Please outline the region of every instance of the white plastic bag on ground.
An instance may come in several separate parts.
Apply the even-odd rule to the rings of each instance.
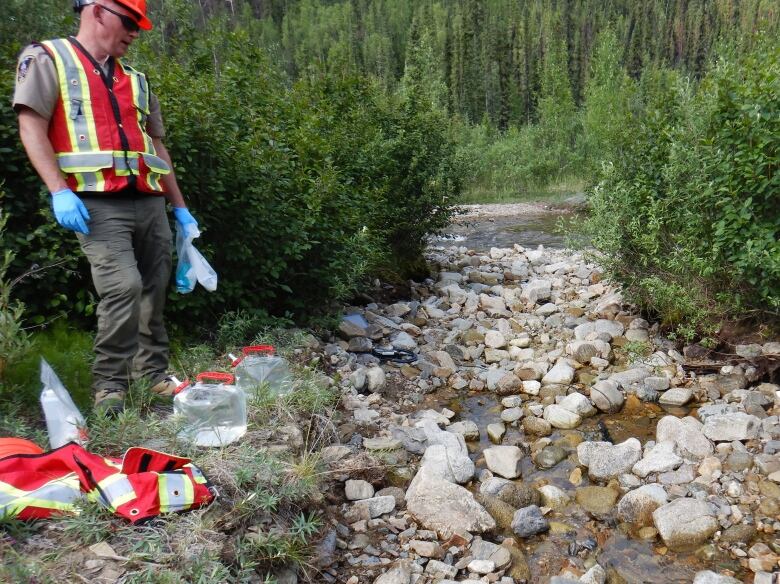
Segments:
[[[218,278],[216,273],[204,257],[194,246],[193,240],[201,235],[198,229],[190,229],[185,233],[177,223],[176,246],[178,261],[176,272],[176,285],[178,293],[190,293],[198,282],[206,289],[211,292],[216,291]]]
[[[71,441],[85,444],[87,439],[84,418],[72,400],[71,396],[49,364],[42,357],[41,362],[41,380],[43,387],[40,398],[47,426],[51,448],[55,449]]]

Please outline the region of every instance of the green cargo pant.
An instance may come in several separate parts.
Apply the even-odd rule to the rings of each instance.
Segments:
[[[168,338],[163,319],[164,305],[170,280],[172,235],[165,208],[165,198],[160,196],[114,197],[107,194],[103,196],[84,197],[83,201],[89,212],[89,235],[78,234],[81,247],[91,266],[92,279],[100,299],[97,311],[98,327],[94,346],[93,391],[112,389],[126,390],[131,379],[146,379],[154,385],[166,375],[169,355]]]

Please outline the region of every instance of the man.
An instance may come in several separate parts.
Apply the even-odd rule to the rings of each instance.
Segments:
[[[146,379],[157,394],[172,395],[175,383],[165,375],[168,365],[168,339],[163,320],[163,310],[171,273],[171,231],[165,211],[165,200],[171,203],[177,224],[184,230],[197,229],[197,223],[187,209],[173,173],[171,159],[161,140],[164,134],[158,99],[149,91],[145,76],[120,61],[142,30],[153,28],[146,14],[146,0],[74,0],[74,8],[81,16],[77,36],[32,44],[20,55],[13,105],[18,114],[21,139],[31,162],[50,192],[54,214],[60,226],[74,231],[90,264],[93,282],[100,297],[93,377],[96,410],[106,413],[121,412],[130,379]]]

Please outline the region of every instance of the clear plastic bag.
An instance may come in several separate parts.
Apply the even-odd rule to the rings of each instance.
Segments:
[[[205,372],[197,375],[195,385],[181,385],[174,398],[174,415],[182,418],[182,427],[178,435],[183,440],[202,446],[217,447],[230,444],[245,434],[247,430],[246,396],[243,391],[235,386],[233,375],[217,372]]]
[[[194,246],[193,240],[201,235],[198,229],[189,229],[185,232],[177,222],[176,231],[176,246],[178,261],[176,272],[176,288],[179,293],[188,293],[193,291],[196,283],[200,283],[205,289],[211,292],[215,291],[217,287],[218,277],[216,273],[204,257]]]
[[[243,348],[241,357],[232,361],[235,368],[236,382],[237,386],[245,391],[249,395],[255,393],[265,382],[273,395],[285,395],[292,390],[293,379],[286,360],[275,354],[275,348],[271,345],[257,345]]]
[[[49,438],[49,442],[52,449],[58,448],[72,441],[84,445],[87,440],[85,419],[72,400],[71,396],[49,364],[42,357],[41,362],[41,373],[40,377],[43,387],[40,398],[41,404],[45,417]]]

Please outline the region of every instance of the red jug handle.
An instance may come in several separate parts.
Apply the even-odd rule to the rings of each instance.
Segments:
[[[178,394],[186,388],[190,386],[191,384],[190,380],[188,378],[184,378],[186,379],[174,389],[174,395]]]
[[[200,382],[209,379],[207,380],[219,381],[223,383],[230,384],[234,384],[235,378],[232,374],[228,373],[220,372],[207,371],[201,373],[196,376],[196,381]]]
[[[243,348],[242,351],[245,356],[255,353],[265,353],[272,356],[275,352],[274,346],[270,345],[255,345],[253,346],[248,346]]]

